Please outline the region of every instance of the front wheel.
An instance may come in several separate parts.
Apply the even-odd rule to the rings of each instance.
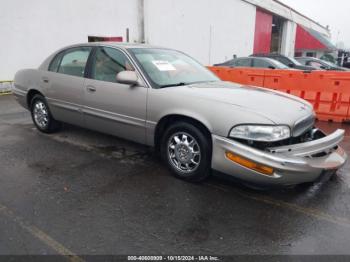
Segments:
[[[211,172],[211,141],[198,127],[186,122],[176,122],[166,130],[163,136],[161,144],[161,154],[165,162],[176,177],[193,182],[198,182],[203,180],[209,176]]]
[[[61,124],[61,123],[55,120],[52,116],[50,112],[49,108],[45,99],[42,95],[37,94],[32,98],[31,103],[30,110],[31,108],[31,114],[33,122],[39,131],[46,133],[52,133],[56,131],[60,128]]]

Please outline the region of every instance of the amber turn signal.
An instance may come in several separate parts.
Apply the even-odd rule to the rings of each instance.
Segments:
[[[273,175],[274,171],[274,169],[270,167],[257,163],[247,159],[228,151],[227,150],[225,154],[228,159],[240,165],[258,172],[267,175]]]

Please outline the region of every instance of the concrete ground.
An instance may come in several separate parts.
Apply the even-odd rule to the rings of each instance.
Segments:
[[[63,130],[53,135],[45,135],[35,130],[28,112],[17,105],[12,95],[0,96],[0,255],[13,254],[60,254],[71,255],[79,260],[75,255],[112,254],[212,254],[221,255],[244,254],[350,254],[350,162],[329,181],[307,186],[261,192],[248,189],[221,177],[213,177],[199,185],[184,182],[173,177],[150,149],[109,136],[66,125]],[[350,154],[350,127],[345,125],[347,132],[343,147]],[[317,123],[328,132],[340,128],[339,124]]]

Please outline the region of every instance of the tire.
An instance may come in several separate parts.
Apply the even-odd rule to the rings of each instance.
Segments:
[[[38,130],[44,133],[51,133],[55,132],[61,127],[61,123],[55,120],[52,116],[48,106],[46,100],[42,95],[38,94],[32,98],[30,105],[30,109],[32,118],[34,124]]]
[[[164,162],[165,162],[175,177],[191,182],[200,182],[207,178],[211,173],[211,161],[212,149],[210,137],[208,138],[199,128],[192,124],[185,122],[176,122],[168,127],[161,139],[160,152]]]

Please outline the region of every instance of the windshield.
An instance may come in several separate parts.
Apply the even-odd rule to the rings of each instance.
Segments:
[[[129,50],[144,72],[155,88],[160,88],[164,87],[185,85],[202,82],[206,82],[221,81],[213,73],[193,59],[183,53],[173,50],[166,49],[136,48],[131,48]]]

